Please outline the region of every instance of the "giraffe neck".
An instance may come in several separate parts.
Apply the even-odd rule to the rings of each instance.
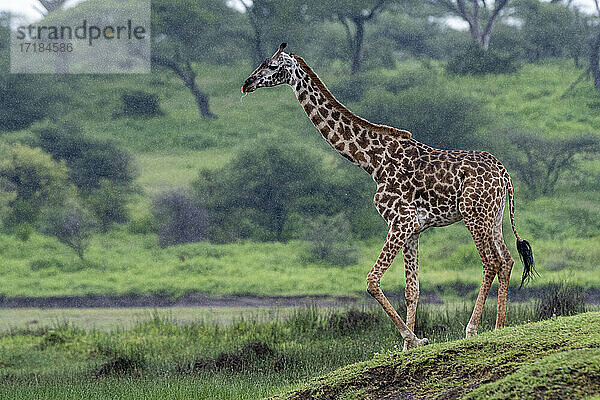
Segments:
[[[299,56],[293,56],[296,61],[297,65],[291,78],[290,83],[301,105],[312,122],[327,142],[341,155],[370,174],[374,179],[383,159],[386,148],[390,141],[405,140],[410,139],[411,135],[408,131],[401,130],[387,126],[374,124],[357,116],[336,100],[323,83],[307,64]]]

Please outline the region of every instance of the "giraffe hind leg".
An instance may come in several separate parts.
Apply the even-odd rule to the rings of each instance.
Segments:
[[[505,327],[507,308],[507,300],[510,277],[514,261],[500,233],[495,239],[498,248],[502,257],[501,265],[498,274],[498,281],[499,285],[498,290],[498,302],[496,324],[495,328],[498,329]]]
[[[473,237],[477,249],[482,259],[483,271],[482,283],[477,298],[472,315],[466,329],[466,338],[476,334],[484,307],[486,299],[493,281],[500,268],[501,262],[501,256],[496,247],[492,230],[485,228],[485,221],[476,222],[474,221],[465,221],[465,224]]]

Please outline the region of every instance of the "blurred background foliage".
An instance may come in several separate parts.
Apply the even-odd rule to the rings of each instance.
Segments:
[[[374,187],[371,178],[339,157],[322,141],[287,88],[276,88],[239,100],[239,87],[255,66],[286,40],[289,51],[302,56],[319,73],[335,95],[357,113],[370,120],[410,130],[417,140],[439,147],[490,150],[509,168],[517,187],[517,224],[521,232],[541,241],[572,237],[593,240],[599,239],[598,197],[600,166],[600,100],[598,62],[599,15],[567,1],[510,0],[479,4],[478,15],[471,5],[461,12],[453,1],[374,0],[370,1],[244,0],[230,1],[152,0],[153,73],[135,76],[61,75],[21,75],[9,74],[8,16],[0,17],[0,213],[3,236],[40,244],[52,237],[72,249],[82,261],[88,248],[111,252],[106,242],[127,236],[135,250],[147,258],[162,248],[193,242],[232,243],[292,242],[306,244],[300,262],[334,266],[358,264],[362,247],[377,248],[372,238],[383,240],[387,228],[371,204]],[[45,18],[76,18],[85,1],[72,8],[52,10]],[[436,230],[426,240],[450,240]],[[451,256],[464,261],[459,249]],[[436,261],[448,256],[442,250]]]

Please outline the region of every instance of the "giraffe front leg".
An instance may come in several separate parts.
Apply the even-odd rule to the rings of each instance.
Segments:
[[[367,277],[367,290],[381,305],[400,332],[408,347],[418,347],[429,343],[426,338],[421,339],[417,338],[409,327],[405,323],[398,314],[384,294],[380,286],[380,280],[382,276],[389,267],[402,246],[406,240],[406,234],[402,232],[397,228],[391,228],[381,253]]]
[[[403,251],[405,271],[405,295],[407,312],[406,323],[410,330],[414,332],[416,317],[416,313],[419,295],[418,266],[418,242],[419,236],[416,234],[409,237],[404,246],[402,251]],[[404,343],[404,351],[410,348],[410,343],[405,340]]]

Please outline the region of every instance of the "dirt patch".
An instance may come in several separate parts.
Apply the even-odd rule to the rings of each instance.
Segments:
[[[268,345],[262,342],[250,342],[245,345],[238,351],[229,353],[225,352],[220,353],[214,358],[196,360],[190,363],[186,363],[178,367],[180,374],[192,374],[204,371],[230,371],[235,372],[268,370],[278,372],[284,369],[295,365],[293,358],[284,354],[279,354]]]
[[[348,296],[344,297],[324,296],[260,296],[248,295],[210,296],[199,294],[187,294],[175,299],[167,296],[152,295],[127,294],[114,296],[107,295],[69,296],[43,297],[0,297],[0,308],[115,308],[138,307],[150,308],[173,307],[246,307],[277,306],[281,307],[292,306],[313,306],[326,307],[356,304],[361,299]]]
[[[219,296],[210,296],[199,293],[191,293],[175,298],[159,295],[147,295],[135,294],[113,295],[60,296],[46,297],[12,297],[0,296],[0,308],[133,308],[137,307],[150,308],[173,307],[268,307],[277,306],[282,307],[301,306],[333,307],[373,302],[367,293],[362,296],[328,296],[324,295],[280,296],[235,295]],[[528,301],[532,299],[539,298],[549,289],[545,286],[530,288],[511,287],[509,291],[509,299],[514,302]],[[438,286],[435,290],[421,290],[420,302],[424,304],[444,304],[440,296],[451,292],[451,285]],[[600,304],[600,288],[590,288],[583,291],[585,302],[589,304]],[[461,284],[457,288],[453,288],[453,293],[460,293],[475,300],[478,286]],[[386,295],[393,304],[404,300],[404,292],[386,291]],[[492,286],[488,297],[497,297],[497,286]]]

